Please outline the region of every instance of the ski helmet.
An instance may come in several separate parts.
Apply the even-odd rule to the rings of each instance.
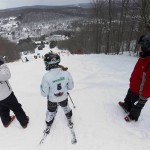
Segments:
[[[144,52],[150,52],[150,35],[143,35],[145,36],[141,36],[139,42],[139,43],[141,46],[141,50]]]
[[[49,70],[53,68],[56,68],[60,62],[60,56],[56,53],[50,52],[46,54],[45,53],[44,59],[45,67],[46,65],[46,70]]]

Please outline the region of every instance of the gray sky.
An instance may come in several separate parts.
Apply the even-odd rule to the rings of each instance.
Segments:
[[[16,7],[25,6],[40,5],[63,5],[70,4],[85,3],[92,2],[92,0],[0,0],[0,9],[12,8]]]

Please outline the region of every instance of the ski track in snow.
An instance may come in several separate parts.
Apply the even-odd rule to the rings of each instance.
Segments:
[[[12,75],[10,82],[15,93],[24,110],[30,118],[30,122],[27,129],[22,129],[17,120],[15,120],[6,130],[0,123],[0,131],[1,135],[0,140],[0,150],[49,150],[47,149],[59,150],[114,150],[118,149],[123,150],[148,150],[150,146],[150,103],[148,102],[144,108],[138,122],[125,123],[124,118],[126,115],[118,105],[118,101],[123,100],[128,89],[130,75],[137,60],[137,58],[126,55],[96,55],[93,54],[89,55],[80,55],[62,56],[61,64],[68,67],[71,74],[72,74],[75,84],[75,88],[69,93],[76,106],[74,110],[70,99],[69,103],[73,110],[73,115],[74,129],[76,133],[77,140],[77,144],[73,145],[71,143],[71,137],[70,130],[67,125],[67,122],[62,109],[59,107],[58,111],[56,116],[50,133],[43,144],[39,145],[41,139],[45,128],[45,117],[47,100],[40,95],[40,84],[45,71],[43,60],[39,59],[25,63],[19,62],[9,63],[8,65],[10,68]]]

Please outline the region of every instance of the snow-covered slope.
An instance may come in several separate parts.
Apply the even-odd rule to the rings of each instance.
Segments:
[[[22,129],[17,120],[14,121],[6,130],[0,122],[0,150],[49,150],[47,149],[55,150],[148,150],[150,146],[150,103],[148,102],[143,110],[138,122],[126,123],[123,119],[125,115],[117,104],[119,100],[123,100],[128,89],[129,78],[133,68],[138,58],[125,55],[116,56],[116,55],[72,55],[68,56],[61,56],[62,61],[61,64],[68,67],[74,79],[75,87],[70,93],[71,96],[77,108],[73,110],[73,116],[74,126],[78,142],[75,146],[71,144],[70,133],[69,128],[68,130],[66,119],[60,107],[59,109],[50,134],[43,145],[39,146],[39,142],[42,137],[43,133],[42,133],[45,128],[46,101],[47,100],[40,95],[40,83],[43,75],[46,71],[42,59],[37,59],[26,63],[18,62],[7,64],[10,68],[12,75],[10,82],[17,97],[26,112],[30,118],[30,122],[27,129]],[[73,108],[71,102],[69,101],[71,107]]]
[[[50,48],[48,44],[45,44],[45,46],[42,50],[38,50],[38,46],[35,50],[35,53],[29,54],[25,54],[27,55],[22,54],[21,57],[22,62],[26,62],[26,58],[30,61],[36,60],[35,59],[36,56],[38,60],[38,58],[43,58],[46,53],[52,52],[56,53],[61,56],[66,56],[67,55],[68,56],[72,54],[67,50],[61,50],[56,47],[51,49]]]

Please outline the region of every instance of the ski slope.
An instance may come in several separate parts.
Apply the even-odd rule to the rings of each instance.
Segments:
[[[63,111],[59,108],[50,134],[43,145],[38,145],[43,135],[43,131],[45,128],[45,120],[47,99],[40,95],[40,85],[43,75],[46,71],[42,58],[24,63],[20,61],[8,64],[12,74],[10,82],[15,93],[24,110],[30,118],[29,126],[25,129],[23,129],[16,119],[8,128],[4,128],[0,122],[0,150],[148,150],[150,146],[150,102],[147,103],[143,110],[138,122],[134,122],[128,123],[123,120],[125,114],[118,105],[118,101],[123,100],[128,89],[130,75],[135,64],[138,58],[125,55],[97,55],[92,54],[90,55],[78,55],[62,56],[61,64],[68,67],[71,74],[72,74],[75,84],[75,88],[70,93],[71,97],[77,107],[74,110],[71,101],[68,102],[73,110],[73,115],[74,127],[78,141],[76,145],[71,145],[71,137],[69,128],[67,126],[67,122],[65,117]]]

